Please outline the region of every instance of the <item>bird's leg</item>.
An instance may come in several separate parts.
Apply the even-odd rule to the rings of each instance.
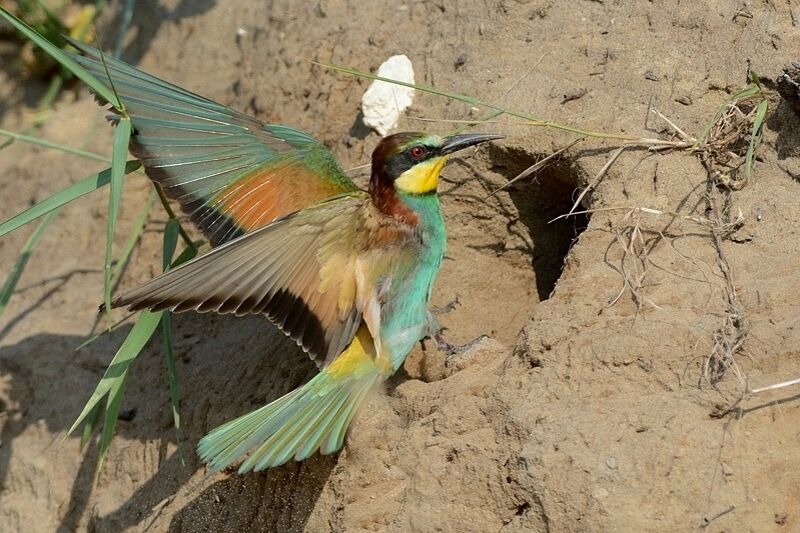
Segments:
[[[460,303],[458,295],[451,301],[442,307],[432,306],[428,312],[428,331],[427,336],[436,342],[437,348],[440,351],[450,352],[453,346],[444,339],[443,332],[444,328],[441,327],[436,316],[440,314],[445,314],[454,310]]]
[[[460,345],[454,345],[442,340],[437,340],[437,346],[439,349],[447,352],[447,359],[449,360],[452,356],[460,354],[468,351],[484,339],[489,338],[489,336],[485,334],[481,334],[470,341]]]
[[[449,351],[451,345],[445,341],[442,333],[443,329],[440,325],[436,317],[437,311],[435,308],[428,311],[427,321],[428,325],[427,336],[435,341],[437,346],[437,349],[441,351]]]
[[[455,310],[457,306],[461,304],[458,295],[453,300],[441,307],[433,306],[430,309],[430,314],[435,315],[445,314]]]
[[[435,315],[436,311],[432,309],[428,313],[428,336],[433,339],[436,343],[438,350],[446,352],[450,356],[467,351],[483,339],[489,337],[483,334],[468,342],[462,345],[455,345],[446,341],[442,333],[443,329],[439,324]],[[455,305],[452,303],[449,305]]]

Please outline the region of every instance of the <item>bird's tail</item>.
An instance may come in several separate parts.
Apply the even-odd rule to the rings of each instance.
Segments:
[[[239,474],[281,465],[293,458],[298,461],[305,459],[318,450],[323,454],[332,454],[341,448],[349,425],[362,401],[374,384],[385,378],[388,369],[377,363],[373,341],[366,327],[362,326],[348,347],[327,367],[306,384],[261,408],[217,427],[198,442],[198,452],[202,460],[208,463],[212,473],[239,461],[248,452],[252,452],[239,468]]]

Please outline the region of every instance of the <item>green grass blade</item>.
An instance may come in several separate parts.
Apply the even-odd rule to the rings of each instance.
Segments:
[[[76,352],[81,350],[95,341],[101,337],[115,330],[124,323],[128,321],[135,313],[134,311],[126,316],[118,320],[107,330],[103,330],[99,333],[95,335],[90,337],[83,342],[74,349]]]
[[[159,185],[154,184],[154,187],[160,199],[162,206],[170,219],[177,218],[163,191]],[[180,226],[180,234],[187,246],[195,248],[201,245],[202,241],[195,243],[184,229]]]
[[[763,134],[763,126],[768,108],[768,100],[764,99],[757,105],[753,123],[750,141],[746,155],[745,162],[746,176],[748,179],[752,177],[752,173],[755,154],[761,142]]]
[[[172,409],[174,425],[176,432],[176,439],[180,442],[180,396],[173,343],[171,327],[171,314],[167,312],[162,315],[161,322],[162,334],[167,362],[167,366],[170,395],[170,400]]]
[[[167,221],[165,228],[163,237],[162,266],[163,271],[167,271],[171,266],[176,247],[180,229],[180,223],[176,218],[172,218]]]
[[[110,332],[113,331],[128,320],[133,315],[131,314],[117,321],[109,330],[105,330],[89,338],[77,347],[76,346],[75,351],[78,351]],[[173,268],[196,257],[198,251],[198,247],[188,247],[171,263],[171,268]]]
[[[127,35],[132,19],[136,1],[134,0],[126,0],[120,17],[120,21],[115,41],[115,45],[113,51],[114,56],[120,57],[124,44],[124,40]]]
[[[120,104],[114,93],[107,87],[82,67],[73,59],[58,47],[49,41],[24,22],[13,15],[5,8],[0,6],[0,16],[7,21],[26,37],[43,50],[66,69],[85,83],[99,96],[110,103],[116,108],[120,109]]]
[[[41,10],[44,14],[47,21],[51,27],[65,30],[67,29],[49,7],[43,0],[37,0],[36,3]]]
[[[401,81],[382,77],[374,74],[343,66],[338,65],[313,62],[319,65],[333,70],[351,75],[407,87],[466,103],[475,106],[494,107],[489,104],[485,103],[474,97],[458,93],[441,90],[432,86]]]
[[[171,401],[176,432],[178,439],[180,426],[179,393],[171,331],[170,313],[143,311],[107,369],[106,372],[79,416],[66,435],[70,435],[82,422],[84,424],[82,442],[88,439],[96,422],[102,398],[106,396],[106,406],[100,448],[100,458],[96,474],[100,472],[112,438],[120,408],[126,380],[130,366],[152,336],[159,324],[161,325],[166,349]],[[196,255],[197,249],[192,247],[185,249],[174,262],[170,260],[174,254],[180,232],[180,222],[176,219],[169,219],[164,235],[164,271],[191,259]]]
[[[121,117],[116,127],[113,144],[112,153],[111,174],[105,255],[104,274],[104,299],[106,313],[110,326],[112,322],[111,311],[112,250],[122,191],[123,181],[125,174],[125,165],[131,132],[130,120],[125,117]]]
[[[71,434],[87,417],[91,411],[125,376],[129,367],[145,346],[159,324],[162,313],[158,312],[142,311],[133,327],[115,355],[110,364],[82,411],[68,431],[67,435]]]
[[[749,74],[749,79],[751,83],[755,85],[761,90],[762,85],[760,77],[754,70],[750,69]]]
[[[9,137],[12,140],[17,140],[23,142],[34,144],[53,149],[66,153],[108,163],[110,163],[110,159],[104,156],[76,148],[49,141],[35,137],[17,133],[8,130],[0,129],[0,135]]]
[[[735,94],[730,98],[729,103],[735,104],[743,100],[757,96],[761,91],[760,86],[753,84],[747,86]]]
[[[161,319],[162,334],[167,362],[167,367],[170,396],[174,425],[176,433],[176,441],[180,443],[180,404],[178,382],[171,326],[171,316],[169,312],[165,312]],[[175,218],[170,218],[167,223],[164,231],[163,244],[163,270],[167,271],[171,266],[180,233],[180,222]]]
[[[133,227],[125,244],[123,250],[114,266],[112,270],[112,285],[116,282],[121,274],[124,267],[143,232],[147,223],[154,201],[156,197],[155,191],[152,190],[142,210],[135,221]]]
[[[697,138],[696,146],[706,141],[711,131],[729,107],[738,103],[743,100],[754,97],[761,93],[760,85],[754,84],[750,84],[735,94],[725,102],[725,104],[720,107],[711,121],[707,123]]]
[[[106,169],[73,184],[0,224],[0,237],[74,200],[108,184],[111,178],[111,169]],[[137,170],[142,164],[138,161],[128,161],[125,167],[126,174]]]
[[[95,473],[95,484],[102,469],[108,450],[109,446],[115,430],[124,393],[124,389],[127,378],[128,370],[126,369],[118,380],[114,384],[108,394],[103,424],[98,461]]]
[[[82,450],[88,442],[99,417],[101,406],[97,403],[86,418],[83,427],[81,439],[79,447]]]
[[[358,77],[380,81],[411,88],[468,104],[477,107],[483,107],[495,111],[499,114],[503,114],[529,121],[531,126],[541,127],[564,131],[588,137],[613,139],[629,141],[636,141],[641,139],[633,136],[592,131],[573,126],[552,121],[507,109],[497,105],[485,102],[474,97],[458,93],[441,90],[432,86],[401,81],[383,77],[348,67],[316,62],[312,63],[343,73]]]
[[[42,221],[26,242],[14,266],[5,283],[0,291],[0,317],[3,314],[21,276],[26,266],[44,231],[50,224],[58,211],[50,211]]]
[[[36,113],[42,113],[48,111],[53,105],[64,83],[64,78],[60,75],[56,75],[51,80],[46,91],[36,108]]]
[[[194,247],[187,247],[173,262],[171,267],[174,268],[185,262],[186,262],[192,259],[196,256],[198,252],[198,248]]]

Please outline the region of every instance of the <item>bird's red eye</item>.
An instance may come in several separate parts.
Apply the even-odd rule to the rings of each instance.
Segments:
[[[424,156],[426,152],[425,148],[421,146],[413,146],[410,151],[410,155],[416,159],[418,159]]]

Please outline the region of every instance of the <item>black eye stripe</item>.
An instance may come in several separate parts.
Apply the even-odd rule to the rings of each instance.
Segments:
[[[414,145],[406,149],[394,156],[389,158],[384,165],[384,169],[385,175],[390,176],[393,180],[412,167],[435,156],[436,150],[423,145]],[[420,146],[425,152],[421,157],[415,158],[411,155],[411,151]]]

